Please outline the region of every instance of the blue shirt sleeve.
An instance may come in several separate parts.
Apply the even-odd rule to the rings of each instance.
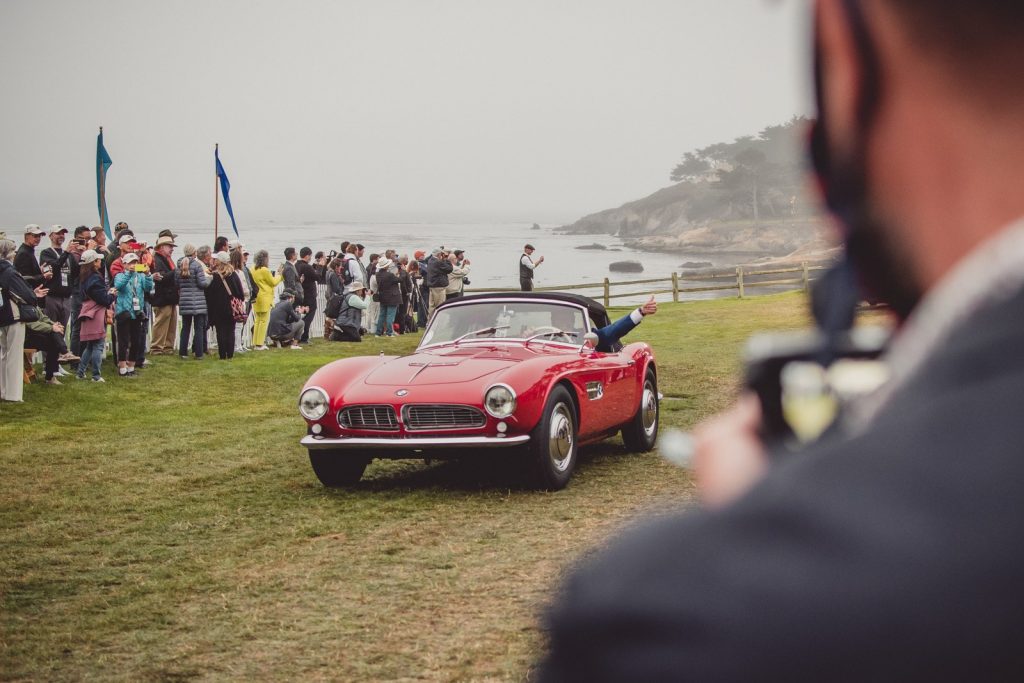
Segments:
[[[608,326],[594,330],[598,337],[597,351],[607,353],[613,352],[615,344],[638,325],[633,319],[630,313],[623,317]]]

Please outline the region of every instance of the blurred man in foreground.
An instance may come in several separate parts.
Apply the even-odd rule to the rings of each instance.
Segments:
[[[1000,0],[816,0],[819,113],[815,158],[828,204],[843,225],[849,261],[865,290],[890,302],[903,322],[887,357],[893,378],[845,428],[790,459],[772,459],[759,438],[760,406],[749,397],[696,432],[696,478],[707,510],[660,520],[630,533],[573,575],[550,619],[551,651],[538,676],[541,681],[665,680],[726,681],[1002,680],[1019,678],[1024,666],[1024,581],[1023,422],[1024,378],[1024,194],[1020,190],[1024,157],[1024,5]]]

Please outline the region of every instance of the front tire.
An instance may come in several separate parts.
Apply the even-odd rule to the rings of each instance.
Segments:
[[[309,457],[314,473],[323,485],[331,488],[351,486],[357,483],[361,478],[369,462],[368,458],[348,455],[342,452],[327,450],[309,450]]]
[[[533,462],[534,480],[537,488],[548,490],[560,490],[567,485],[575,469],[578,453],[576,417],[572,398],[568,390],[563,386],[559,385],[552,390],[546,403],[543,415],[531,435],[530,449]]]
[[[660,419],[660,407],[657,388],[656,378],[653,372],[648,368],[645,378],[639,406],[636,413],[629,423],[622,430],[622,437],[628,451],[641,453],[651,451],[656,443]]]

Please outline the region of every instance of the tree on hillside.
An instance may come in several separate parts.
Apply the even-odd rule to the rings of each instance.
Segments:
[[[671,174],[671,180],[678,182],[685,180],[693,182],[700,178],[711,169],[711,163],[705,158],[697,156],[694,152],[688,152],[683,156],[682,160],[673,170]]]
[[[795,200],[805,193],[805,175],[804,142],[809,121],[802,117],[794,117],[782,125],[767,126],[755,136],[742,136],[729,143],[717,143],[686,153],[670,173],[670,180],[692,189],[687,216],[690,221],[749,219],[759,222],[764,211],[775,217],[780,215],[779,206],[812,206]],[[714,178],[713,184],[701,183],[709,174]]]

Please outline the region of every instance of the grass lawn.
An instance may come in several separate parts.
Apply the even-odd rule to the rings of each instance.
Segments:
[[[27,386],[24,404],[0,406],[0,679],[156,679],[219,678],[377,680],[524,680],[544,646],[539,619],[564,571],[638,513],[693,504],[688,474],[665,463],[656,453],[627,456],[618,438],[584,450],[574,481],[559,493],[530,492],[508,468],[402,461],[373,463],[356,489],[328,491],[315,478],[299,440],[306,430],[296,408],[297,393],[311,371],[340,355],[411,352],[419,337],[354,345],[317,342],[300,352],[281,350],[244,354],[230,362],[161,356],[137,381],[119,379],[106,363],[106,385],[68,380],[63,387]],[[729,402],[737,387],[741,343],[755,330],[806,327],[804,297],[796,294],[666,305],[632,335],[651,342],[657,354],[663,402],[663,427],[686,427]]]

